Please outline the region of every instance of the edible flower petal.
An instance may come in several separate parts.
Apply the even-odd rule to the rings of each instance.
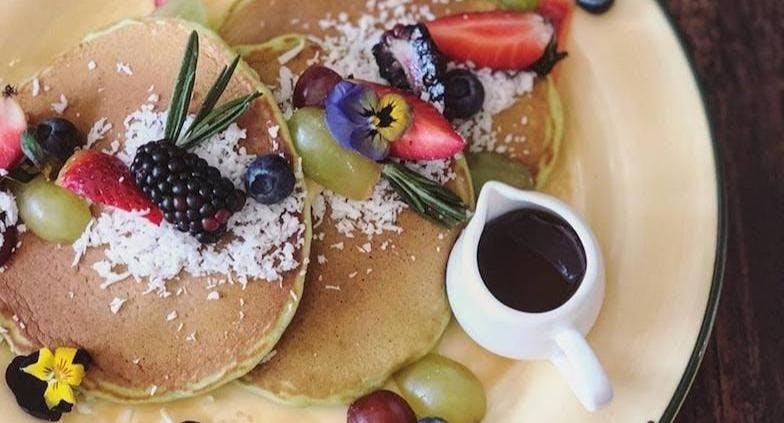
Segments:
[[[43,348],[29,356],[19,356],[14,359],[6,370],[6,382],[14,394],[19,405],[29,414],[35,417],[51,421],[58,421],[64,413],[70,412],[76,400],[73,388],[80,385],[91,362],[89,355],[83,350],[67,347],[60,347],[53,352],[48,348]]]
[[[397,94],[388,94],[380,98],[373,90],[349,81],[341,81],[335,87],[325,101],[326,124],[330,132],[339,144],[345,148],[354,150],[371,159],[377,161],[385,159],[389,154],[390,144],[400,139],[410,126],[412,119],[411,109],[404,98]]]

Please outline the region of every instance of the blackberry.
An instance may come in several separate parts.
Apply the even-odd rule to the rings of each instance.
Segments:
[[[426,94],[430,102],[438,103],[443,101],[446,89],[442,77],[446,70],[446,62],[432,39],[426,26],[422,24],[410,25],[398,24],[383,34],[379,43],[374,46],[372,51],[378,65],[381,76],[389,82],[394,87],[414,92],[418,96]]]
[[[246,200],[246,194],[236,188],[228,178],[222,177],[219,170],[208,165],[206,161],[167,140],[163,139],[140,147],[131,165],[131,170],[136,184],[163,212],[166,220],[176,226],[179,231],[191,233],[200,243],[210,244],[217,242],[225,233],[228,219],[243,208]]]

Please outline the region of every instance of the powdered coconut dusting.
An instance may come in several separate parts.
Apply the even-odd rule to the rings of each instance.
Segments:
[[[4,191],[0,191],[0,249],[4,244],[5,240],[3,235],[7,229],[15,225],[18,220],[18,209],[13,195]]]
[[[164,296],[171,295],[166,287],[166,282],[185,272],[195,277],[221,275],[242,284],[257,279],[273,282],[280,281],[285,273],[297,269],[300,265],[294,255],[303,246],[305,227],[300,217],[304,207],[304,190],[299,185],[293,194],[280,203],[268,207],[249,198],[243,209],[232,216],[228,223],[225,244],[205,246],[165,221],[159,226],[150,223],[141,212],[128,212],[108,207],[91,222],[84,234],[73,246],[76,252],[75,265],[88,248],[103,248],[105,258],[93,264],[92,269],[104,279],[103,287],[130,278],[148,281],[148,291]],[[246,131],[233,123],[229,128],[192,150],[240,187],[248,164],[256,158],[238,144],[246,138]],[[145,104],[124,119],[124,145],[116,155],[126,163],[130,163],[137,149],[148,142],[163,138],[166,114],[155,110],[155,104]]]

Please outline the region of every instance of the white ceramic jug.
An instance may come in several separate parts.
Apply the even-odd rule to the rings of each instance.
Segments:
[[[453,248],[447,268],[447,288],[450,304],[458,321],[468,335],[487,350],[511,359],[544,359],[552,361],[561,372],[578,398],[588,410],[594,411],[609,403],[613,395],[609,379],[585,337],[597,318],[604,296],[604,269],[601,254],[595,237],[583,220],[561,201],[544,194],[519,190],[498,182],[488,182],[483,188],[478,200],[475,214]],[[518,209],[535,209],[547,211],[561,218],[573,228],[582,243],[586,257],[586,273],[574,295],[558,308],[544,313],[527,313],[506,306],[491,293],[483,281],[479,271],[477,253],[480,238],[486,224],[499,216]]]

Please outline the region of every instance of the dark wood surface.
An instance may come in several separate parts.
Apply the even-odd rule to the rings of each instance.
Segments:
[[[713,335],[694,385],[676,421],[680,423],[693,422],[784,422],[784,0],[664,0],[666,5],[685,41],[703,85],[717,140],[721,147],[728,209],[728,249],[724,287]]]

